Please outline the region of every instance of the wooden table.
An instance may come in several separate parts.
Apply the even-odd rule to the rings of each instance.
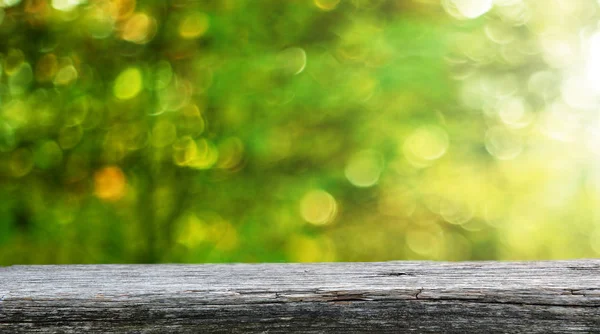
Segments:
[[[36,332],[41,333],[94,333],[119,332],[142,333],[233,333],[332,332],[355,333],[447,332],[466,333],[516,332],[537,333],[600,332],[600,260],[578,260],[572,261],[518,262],[392,262],[370,263],[257,264],[147,265],[0,266],[0,333]]]

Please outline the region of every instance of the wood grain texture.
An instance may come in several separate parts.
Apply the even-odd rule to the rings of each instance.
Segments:
[[[600,332],[600,260],[578,260],[573,261],[521,262],[465,262],[461,263],[419,262],[284,264],[168,265],[82,265],[60,266],[16,266],[0,268],[0,333],[6,333],[96,333],[118,332],[141,333],[228,333],[245,332],[268,333],[293,332],[450,332],[522,332],[533,333]]]

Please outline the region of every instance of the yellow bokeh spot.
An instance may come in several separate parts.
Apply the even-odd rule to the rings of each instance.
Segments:
[[[197,38],[205,34],[209,27],[209,20],[207,14],[196,12],[198,13],[191,13],[184,17],[179,26],[179,32],[180,36],[184,38],[189,39]]]
[[[208,169],[212,167],[217,161],[219,157],[219,152],[215,146],[210,142],[205,139],[200,139],[196,141],[197,152],[193,159],[188,163],[188,166],[197,169]]]
[[[314,4],[320,9],[324,11],[330,11],[336,8],[337,6],[340,2],[340,0],[314,0]]]
[[[403,148],[404,155],[410,163],[417,167],[423,167],[427,166],[432,162],[438,159],[444,155],[448,149],[449,145],[449,139],[447,133],[441,128],[437,126],[424,126],[415,130],[407,139],[404,143]]]
[[[182,225],[177,241],[181,244],[189,248],[195,247],[202,243],[207,237],[208,233],[206,223],[202,220],[198,218],[195,214],[188,214],[183,218]]]
[[[74,66],[70,65],[69,65],[60,69],[56,75],[54,79],[54,84],[57,85],[67,85],[71,83],[75,80],[77,79],[78,75],[77,71]]]
[[[231,251],[237,247],[239,240],[237,231],[231,223],[218,217],[211,225],[211,236],[215,245],[215,248],[221,251]]]
[[[97,7],[88,11],[84,15],[85,25],[90,35],[95,38],[99,38],[99,39],[108,37],[112,34],[115,27],[114,23],[114,19],[105,9],[104,11],[101,7]]]
[[[473,19],[483,15],[490,10],[493,6],[494,0],[442,0],[442,5],[447,12],[452,16],[458,19]]]
[[[184,166],[190,163],[197,155],[197,147],[195,142],[190,136],[186,136],[177,140],[173,145],[173,159],[176,165]]]
[[[138,95],[142,88],[142,75],[139,69],[134,67],[130,67],[121,72],[115,81],[113,88],[113,92],[116,97],[120,99],[125,100],[130,99]]]
[[[422,256],[427,256],[435,259],[440,253],[443,247],[443,232],[438,226],[432,226],[432,230],[411,230],[406,233],[406,244],[411,251]]]
[[[108,5],[109,12],[112,17],[117,20],[123,20],[131,16],[135,10],[136,4],[136,0],[109,0]]]
[[[448,199],[440,201],[439,207],[440,215],[448,222],[452,224],[458,225],[462,225],[468,222],[472,219],[474,214],[472,206],[468,203],[461,201]]]
[[[73,10],[78,6],[84,3],[84,0],[52,0],[51,3],[53,8],[60,11],[68,12]]]
[[[334,245],[329,239],[324,237],[318,238],[313,238],[306,236],[293,236],[289,241],[287,245],[287,253],[290,261],[297,262],[324,262],[335,261],[336,257]]]
[[[230,169],[234,169],[240,165],[242,161],[244,149],[243,144],[238,138],[232,137],[234,138],[229,138],[222,142],[218,147],[219,151],[219,159],[217,165],[219,168]]]
[[[238,232],[233,225],[216,214],[208,213],[202,214],[199,218],[196,214],[190,213],[181,218],[180,222],[181,226],[178,233],[177,242],[182,245],[191,248],[197,247],[204,243],[213,244],[216,250],[225,252],[234,250],[237,246],[239,242]]]
[[[383,157],[377,151],[366,150],[358,153],[350,159],[345,169],[345,176],[354,186],[361,187],[369,187],[375,185],[378,181],[383,168]]]
[[[143,13],[137,13],[129,18],[123,26],[123,30],[121,36],[124,40],[135,43],[139,44],[143,44],[148,42],[153,38],[156,31],[156,21],[151,17]]]
[[[182,134],[188,135],[194,137],[198,136],[204,131],[205,127],[205,122],[199,109],[196,104],[191,103],[182,108],[178,123],[178,129],[180,129]]]
[[[327,192],[322,190],[312,190],[304,195],[300,203],[300,212],[303,219],[312,224],[318,225],[322,225],[332,222],[337,213],[337,204],[333,196]]]
[[[31,110],[26,103],[21,100],[15,99],[9,102],[2,105],[2,120],[8,123],[12,127],[19,127],[24,125],[30,120]]]

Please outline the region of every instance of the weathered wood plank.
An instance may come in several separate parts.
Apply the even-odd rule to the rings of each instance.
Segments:
[[[600,260],[579,260],[573,261],[521,262],[473,262],[459,263],[413,262],[289,264],[159,265],[16,266],[0,268],[0,333],[30,332],[49,333],[116,332],[149,333],[177,332],[186,333],[223,332],[400,332],[405,331],[430,332],[524,332],[539,333],[600,332]]]

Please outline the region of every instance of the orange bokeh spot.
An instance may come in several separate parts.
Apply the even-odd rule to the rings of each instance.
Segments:
[[[95,192],[96,196],[103,200],[110,201],[116,201],[120,199],[124,196],[126,187],[126,179],[124,174],[120,168],[115,166],[110,166],[99,170],[94,174]]]

